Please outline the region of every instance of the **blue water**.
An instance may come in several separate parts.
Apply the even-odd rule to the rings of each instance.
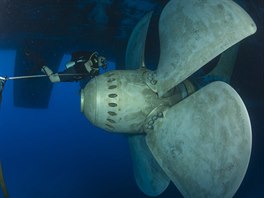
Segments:
[[[9,80],[5,87],[0,113],[0,157],[8,190],[11,198],[102,198],[106,197],[121,198],[143,198],[147,197],[137,188],[133,175],[133,169],[126,138],[122,135],[112,134],[106,132],[91,125],[86,119],[80,111],[79,83],[60,83],[54,84],[48,109],[34,109],[18,108],[13,105],[13,81]],[[248,172],[238,192],[236,197],[263,197],[263,190],[264,176],[262,147],[263,133],[263,126],[260,124],[263,119],[263,112],[252,106],[249,110],[252,116],[253,126],[253,149],[252,156]],[[0,51],[0,71],[1,75],[13,76],[16,51]],[[160,198],[180,197],[175,187],[171,184],[165,193],[160,196]],[[71,58],[66,54],[61,62],[60,70],[62,70],[65,62]],[[110,63],[110,70],[115,68],[114,63]]]
[[[78,83],[62,83],[54,84],[50,100],[49,109],[32,109],[16,108],[13,104],[13,81],[8,81],[5,87],[0,116],[0,154],[7,186],[11,198],[21,198],[74,197],[78,198],[87,197],[106,197],[109,195],[120,197],[124,197],[129,192],[137,191],[134,182],[128,147],[126,140],[123,136],[110,134],[103,131],[92,126],[80,112],[80,106],[79,87]],[[0,63],[1,73],[11,76],[13,75],[15,55],[15,51],[0,51]],[[65,56],[62,65],[66,60],[70,56]]]

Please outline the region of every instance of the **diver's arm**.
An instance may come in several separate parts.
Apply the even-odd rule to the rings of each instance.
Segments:
[[[47,75],[52,83],[61,82],[71,82],[78,81],[86,77],[87,77],[87,73],[80,73],[76,71],[75,67],[72,67],[68,68],[61,72],[55,73],[49,68],[47,66],[43,66],[41,71]]]
[[[86,73],[80,73],[76,71],[76,67],[74,66],[66,69],[62,72],[58,72],[58,75],[60,79],[60,82],[70,82],[79,81],[86,77],[87,77]]]

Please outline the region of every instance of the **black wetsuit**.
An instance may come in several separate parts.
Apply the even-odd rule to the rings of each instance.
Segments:
[[[97,52],[88,52],[80,51],[72,54],[72,56],[71,61],[75,63],[74,64],[73,66],[66,69],[62,72],[58,72],[59,76],[61,82],[66,82],[79,81],[85,78],[86,80],[87,78],[89,79],[99,75],[98,64],[98,56]],[[88,72],[84,64],[91,59],[92,63],[91,69],[90,73],[89,70]],[[73,74],[75,75],[70,75]]]

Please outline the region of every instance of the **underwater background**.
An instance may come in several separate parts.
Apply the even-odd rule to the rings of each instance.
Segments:
[[[53,85],[48,107],[47,109],[36,109],[17,107],[13,104],[14,96],[14,81],[9,80],[6,84],[0,109],[0,159],[2,163],[3,172],[10,198],[103,198],[107,197],[116,198],[148,198],[137,187],[133,174],[133,168],[126,136],[118,134],[109,133],[93,126],[80,111],[80,87],[78,83],[57,83]],[[258,32],[254,35],[241,42],[240,48],[231,82],[231,84],[240,95],[248,110],[251,121],[253,139],[251,160],[245,178],[235,196],[239,198],[260,198],[264,196],[264,67],[263,4],[263,0],[258,2],[259,10],[248,10],[258,26]],[[10,49],[0,49],[0,76],[15,76],[16,50]],[[172,182],[167,190],[157,198],[182,197]],[[70,55],[65,53],[57,70],[62,71],[66,62],[70,60]],[[109,56],[108,71],[118,68],[117,63]],[[49,81],[43,77],[42,81]],[[0,192],[0,198],[2,198],[2,192]]]

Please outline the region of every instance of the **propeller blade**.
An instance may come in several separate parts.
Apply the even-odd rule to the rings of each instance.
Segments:
[[[163,96],[168,91],[184,80],[212,59],[233,45],[256,31],[256,26],[254,22],[246,12],[235,3],[229,0],[223,0],[219,1],[213,0],[171,0],[165,7],[161,14],[159,24],[160,46],[161,50],[160,58],[157,70],[157,88],[159,96]]]
[[[135,179],[138,186],[146,195],[151,196],[157,196],[161,194],[168,186],[170,182],[170,180],[168,177],[160,167],[151,153],[147,145],[146,146],[145,136],[143,135],[132,135],[134,136],[129,136],[128,140],[129,140],[130,149],[133,162],[134,172]]]
[[[144,65],[144,58],[145,42],[147,34],[148,27],[151,19],[152,13],[151,11],[150,13],[146,14],[138,23],[134,29],[129,39],[129,40],[126,51],[126,55],[125,59],[126,69],[137,69]]]
[[[146,141],[153,155],[159,164],[177,187],[184,197],[232,197],[240,186],[247,169],[250,157],[252,140],[250,120],[246,109],[242,100],[233,88],[223,82],[213,82],[167,110],[164,113],[164,117],[157,120],[154,124],[154,130],[147,132]]]
[[[219,61],[213,70],[209,73],[207,74],[210,76],[220,77],[222,80],[228,83],[230,83],[231,78],[235,64],[237,57],[237,56],[239,49],[239,44],[237,44],[233,46],[229,48],[229,49],[222,53]]]

